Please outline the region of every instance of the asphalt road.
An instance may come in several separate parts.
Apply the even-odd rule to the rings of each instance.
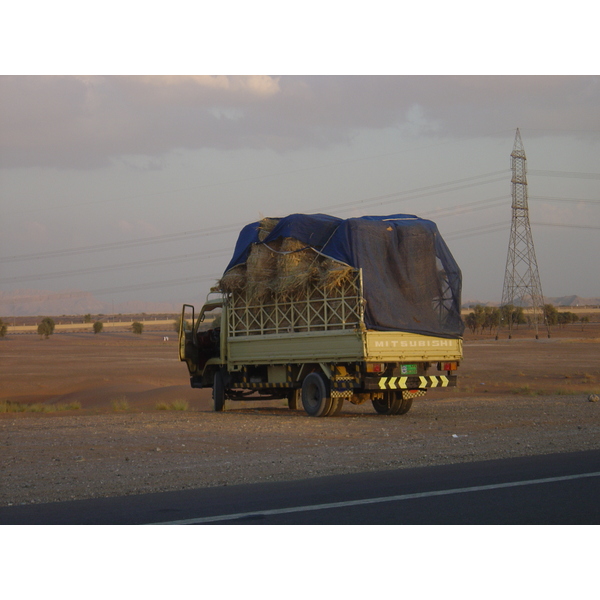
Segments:
[[[346,524],[600,524],[600,451],[582,452],[398,470],[325,477],[308,480],[219,487],[110,498],[104,498],[44,504],[0,507],[0,524]]]

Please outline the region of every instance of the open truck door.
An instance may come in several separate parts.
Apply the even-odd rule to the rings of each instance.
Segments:
[[[197,368],[197,351],[194,337],[195,321],[195,309],[193,305],[183,304],[179,326],[179,355],[180,361],[187,363],[188,369],[191,374],[195,373]]]

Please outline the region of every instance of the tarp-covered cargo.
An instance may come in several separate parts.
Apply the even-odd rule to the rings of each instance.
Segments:
[[[362,271],[365,305],[365,326],[369,329],[384,331],[403,331],[443,337],[463,336],[464,327],[460,313],[462,279],[460,270],[434,222],[412,215],[368,216],[344,219],[321,214],[308,215],[293,214],[280,219],[270,219],[271,225],[267,234],[261,221],[249,224],[240,233],[233,256],[225,272],[229,273],[247,262],[253,249],[260,245],[275,253],[280,252],[281,240],[290,239],[297,240],[315,252],[315,256],[325,257]]]

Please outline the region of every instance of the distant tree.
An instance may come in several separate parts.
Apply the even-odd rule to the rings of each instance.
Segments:
[[[91,314],[86,314],[84,317],[84,323],[91,323],[92,319]]]
[[[495,307],[488,307],[490,306],[484,308],[484,326],[489,329],[490,333],[492,333],[492,330],[500,325],[501,314],[499,309]]]
[[[574,313],[566,311],[567,312],[562,312],[558,313],[558,323],[561,328],[568,324],[575,323],[579,320],[579,317]]]
[[[495,307],[478,305],[473,305],[473,312],[468,314],[465,320],[465,325],[474,333],[478,332],[483,333],[485,329],[489,329],[490,334],[492,330],[500,325],[501,315],[500,309]]]
[[[468,329],[470,329],[473,334],[475,334],[477,329],[477,323],[476,316],[474,312],[470,312],[467,316],[465,320],[465,324]]]
[[[138,334],[141,335],[145,326],[141,323],[136,321],[132,323],[131,328],[131,329],[134,334]]]
[[[7,325],[3,323],[2,319],[0,319],[0,338],[2,338],[6,336],[7,330]]]
[[[551,304],[545,304],[543,308],[547,324],[550,326],[558,324],[558,312],[556,308]]]
[[[465,325],[474,333],[479,332],[483,333],[484,329],[489,329],[490,333],[500,325],[501,313],[500,309],[494,307],[478,305],[475,305],[472,312],[468,314],[465,320]]]
[[[584,325],[590,322],[590,317],[588,316],[584,316],[580,318],[581,325],[581,329],[583,332],[584,328]]]
[[[482,331],[485,324],[485,308],[481,305],[476,305],[474,308],[474,320],[476,327],[476,329]]]
[[[512,322],[512,314],[514,310],[514,305],[510,304],[500,306],[501,324],[509,326]]]
[[[519,306],[514,308],[512,315],[513,324],[516,324],[518,329],[518,325],[527,323],[527,320],[525,316],[523,307]]]
[[[102,332],[103,328],[103,323],[100,321],[96,321],[93,325],[93,330],[95,334]]]
[[[53,319],[49,317],[45,317],[42,321],[38,326],[37,331],[39,335],[43,338],[48,339],[54,332],[55,327],[55,323]]]

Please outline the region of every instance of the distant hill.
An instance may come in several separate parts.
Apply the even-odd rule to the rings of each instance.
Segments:
[[[41,290],[19,290],[12,292],[0,292],[0,316],[38,316],[47,315],[51,316],[70,315],[101,314],[179,313],[181,309],[181,304],[172,302],[157,302],[135,301],[120,303],[114,303],[99,300],[90,293],[77,290],[68,290],[60,293]]]
[[[553,305],[556,307],[566,307],[589,306],[600,306],[600,298],[585,298],[575,295],[570,296],[556,297],[546,297],[545,302]],[[467,300],[469,301],[463,301],[462,308],[468,308],[475,305],[490,306],[500,306],[500,302],[488,302]]]
[[[181,309],[181,304],[173,302],[159,302],[133,301],[121,303],[115,303],[99,300],[90,293],[77,290],[67,290],[59,293],[50,291],[25,289],[12,292],[0,292],[0,317],[17,316],[47,316],[101,314],[179,313]],[[593,306],[600,306],[600,298],[584,298],[576,295],[559,297],[546,298],[546,302],[558,307]],[[469,300],[462,303],[462,308],[468,308],[477,304],[485,306],[499,306],[499,302]]]
[[[556,306],[563,306],[568,307],[583,306],[600,305],[600,298],[583,298],[579,296],[576,295],[572,296],[566,296],[555,298],[550,298],[546,301]]]

